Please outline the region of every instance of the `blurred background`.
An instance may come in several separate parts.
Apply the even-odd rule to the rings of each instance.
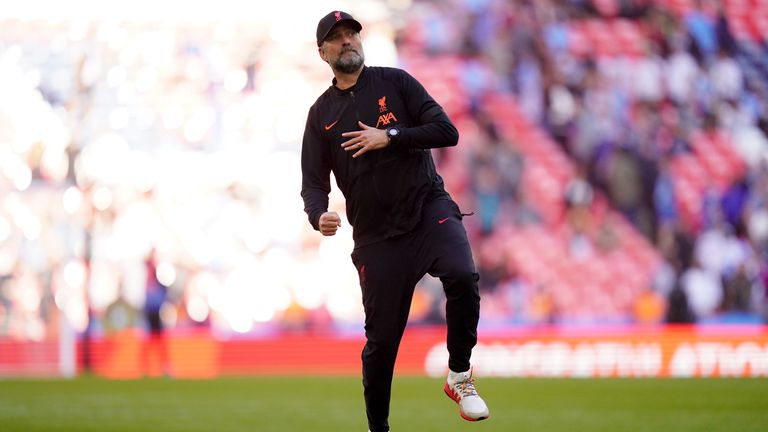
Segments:
[[[314,36],[317,20],[335,7],[350,12],[361,22],[367,65],[400,66],[419,79],[455,122],[461,135],[458,147],[432,151],[450,194],[471,217],[465,219],[481,277],[482,310],[476,363],[489,374],[768,375],[768,140],[768,0],[448,0],[238,2],[223,0],[194,6],[176,1],[130,3],[29,0],[0,10],[0,376],[73,376],[86,373],[118,378],[150,376],[205,377],[249,373],[358,373],[363,317],[357,276],[350,261],[351,227],[344,219],[339,236],[324,238],[308,225],[300,196],[300,147],[307,109],[331,82],[330,68],[317,57]],[[439,281],[426,276],[417,288],[399,367],[413,374],[440,374],[445,357],[443,293]],[[587,361],[580,370],[547,363],[552,357]],[[701,366],[711,356],[740,364],[731,368]],[[330,207],[344,214],[344,198],[334,189]],[[626,366],[626,358],[651,358],[642,365]],[[606,348],[614,361],[605,373]]]

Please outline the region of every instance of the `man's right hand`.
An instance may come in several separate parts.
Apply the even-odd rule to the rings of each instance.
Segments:
[[[331,236],[335,235],[337,230],[341,225],[341,220],[338,213],[332,211],[330,212],[326,212],[321,215],[319,219],[319,230],[323,236]]]

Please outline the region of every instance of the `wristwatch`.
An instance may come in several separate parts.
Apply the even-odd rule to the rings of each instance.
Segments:
[[[393,143],[400,135],[400,130],[396,127],[391,127],[386,129],[386,133],[390,143]]]

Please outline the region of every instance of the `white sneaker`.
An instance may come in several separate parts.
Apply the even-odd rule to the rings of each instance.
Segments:
[[[471,368],[469,371],[457,373],[450,370],[444,388],[445,393],[459,405],[461,417],[469,421],[479,421],[489,418],[489,409],[483,400],[478,394],[472,376]]]

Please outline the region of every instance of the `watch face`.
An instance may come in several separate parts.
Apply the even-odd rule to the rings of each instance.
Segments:
[[[389,136],[396,136],[399,134],[399,130],[396,128],[389,128],[387,131]]]

